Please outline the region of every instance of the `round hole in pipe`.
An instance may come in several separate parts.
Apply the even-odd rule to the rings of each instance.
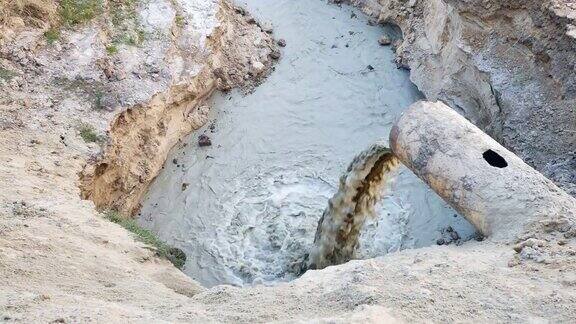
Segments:
[[[500,155],[496,152],[490,149],[483,153],[483,157],[488,163],[490,165],[494,167],[500,168],[504,168],[508,166],[508,164],[506,160]]]

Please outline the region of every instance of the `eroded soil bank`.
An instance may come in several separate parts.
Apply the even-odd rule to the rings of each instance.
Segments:
[[[81,174],[82,198],[94,201],[97,207],[117,210],[129,217],[133,217],[140,210],[140,201],[149,184],[157,175],[167,157],[168,151],[183,137],[206,123],[210,107],[204,103],[216,89],[225,90],[235,87],[251,88],[268,73],[272,60],[269,55],[276,47],[270,36],[262,31],[255,21],[242,12],[236,12],[229,2],[207,2],[183,1],[174,8],[153,4],[141,15],[150,21],[164,23],[167,18],[195,17],[190,23],[176,23],[168,19],[170,39],[152,46],[162,46],[150,50],[159,51],[153,68],[164,85],[163,90],[141,103],[133,106],[116,116],[108,132],[110,140],[102,155],[89,162]],[[133,61],[139,57],[130,57]]]

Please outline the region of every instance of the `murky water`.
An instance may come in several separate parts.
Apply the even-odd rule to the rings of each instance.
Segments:
[[[421,98],[405,72],[395,68],[391,49],[379,46],[377,41],[383,32],[380,27],[368,25],[361,13],[347,6],[340,8],[320,0],[249,0],[246,6],[259,20],[273,22],[276,37],[288,41],[281,60],[268,80],[253,93],[244,97],[237,93],[216,96],[213,100],[213,131],[209,125],[187,138],[184,144],[174,149],[163,171],[154,183],[143,204],[141,223],[156,232],[161,238],[185,251],[188,257],[185,272],[207,286],[225,283],[239,285],[292,279],[298,263],[311,247],[318,222],[329,199],[337,189],[339,178],[355,155],[378,139],[387,138],[392,123],[409,104]],[[402,249],[436,244],[446,226],[451,226],[462,236],[472,236],[472,227],[455,213],[407,169],[401,168],[386,196],[377,207],[379,216],[366,225],[361,237],[360,257],[373,257]],[[198,136],[204,133],[210,136],[213,146],[200,148],[197,143]]]

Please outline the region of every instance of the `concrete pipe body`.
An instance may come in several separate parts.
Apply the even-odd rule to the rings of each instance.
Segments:
[[[403,115],[393,128],[390,135],[390,145],[396,156],[482,233],[496,240],[512,239],[523,231],[527,225],[540,220],[557,217],[573,217],[576,210],[576,200],[479,129],[443,103],[419,102],[412,105]]]

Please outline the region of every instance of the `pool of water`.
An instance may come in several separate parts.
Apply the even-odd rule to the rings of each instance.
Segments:
[[[378,40],[384,31],[380,26],[370,26],[360,12],[348,6],[339,7],[320,0],[250,0],[239,2],[261,21],[273,23],[275,38],[284,38],[287,43],[276,69],[265,82],[249,95],[237,93],[219,94],[212,99],[212,122],[174,148],[162,172],[154,182],[144,201],[140,220],[141,224],[157,233],[165,241],[184,250],[188,257],[184,272],[205,285],[229,284],[238,285],[268,283],[293,279],[298,263],[311,247],[318,221],[330,197],[336,191],[339,178],[355,155],[378,139],[387,138],[392,124],[405,108],[422,97],[409,80],[408,72],[396,69],[391,48],[379,46]],[[465,238],[474,234],[473,228],[451,209],[407,169],[401,168],[388,189],[388,194],[377,207],[378,217],[370,221],[363,231],[358,257],[369,258],[404,249],[436,244],[449,225]],[[213,144],[209,147],[198,147],[199,134],[208,134]]]

